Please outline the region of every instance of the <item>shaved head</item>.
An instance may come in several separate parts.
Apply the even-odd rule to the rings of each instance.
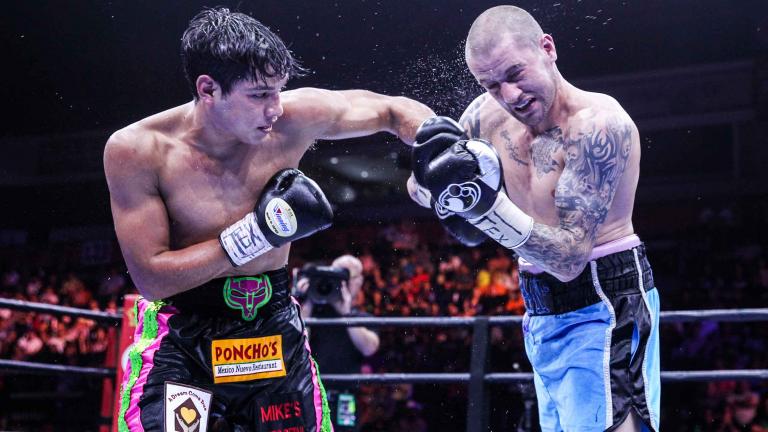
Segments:
[[[541,27],[529,13],[518,7],[505,5],[491,8],[482,13],[473,23],[466,40],[465,55],[468,60],[474,53],[485,53],[499,40],[502,35],[509,34],[513,36],[518,43],[528,43],[537,46],[543,34]]]
[[[347,269],[349,272],[349,279],[347,282],[351,296],[355,297],[361,289],[363,280],[362,276],[363,268],[362,262],[356,257],[347,254],[339,257],[334,260],[332,264],[333,267],[341,267]]]

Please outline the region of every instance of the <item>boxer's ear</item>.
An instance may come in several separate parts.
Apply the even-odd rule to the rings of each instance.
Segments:
[[[557,53],[554,41],[551,35],[545,33],[539,41],[540,47],[543,51],[553,62],[557,60]]]
[[[213,78],[208,75],[199,75],[196,81],[196,88],[198,99],[204,102],[212,102],[216,91],[219,91],[220,88],[218,84]]]

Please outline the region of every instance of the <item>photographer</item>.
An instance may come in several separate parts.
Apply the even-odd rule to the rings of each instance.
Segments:
[[[360,260],[350,255],[344,255],[335,259],[330,267],[307,266],[298,274],[296,288],[302,301],[302,317],[330,318],[370,316],[357,308],[360,290],[363,284],[362,265]],[[310,345],[321,374],[360,373],[364,358],[373,354],[378,350],[379,344],[378,334],[364,327],[322,327],[310,331]],[[349,383],[325,385],[332,421],[337,431],[351,431],[358,430],[356,391],[356,385]]]

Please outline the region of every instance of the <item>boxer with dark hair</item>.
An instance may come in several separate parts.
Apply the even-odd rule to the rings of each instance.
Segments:
[[[497,6],[486,11],[474,21],[466,41],[466,61],[473,76],[487,90],[467,108],[459,123],[443,117],[430,118],[421,126],[413,149],[414,175],[408,183],[413,198],[442,214],[462,218],[461,233],[483,233],[519,255],[521,288],[527,310],[523,325],[527,353],[533,368],[543,431],[658,430],[660,402],[659,355],[659,298],[645,250],[632,226],[632,214],[640,164],[640,141],[636,126],[617,101],[607,95],[579,90],[563,78],[556,65],[558,55],[554,41],[525,10],[512,6]]]
[[[120,431],[192,431],[331,430],[327,404],[315,363],[311,360],[304,323],[290,294],[286,265],[291,242],[331,226],[332,210],[319,185],[296,169],[303,154],[317,139],[341,139],[388,131],[411,144],[418,125],[434,113],[424,105],[404,97],[390,97],[361,90],[333,91],[310,88],[282,91],[289,79],[304,72],[280,38],[252,17],[223,8],[207,9],[194,17],[182,39],[182,59],[194,100],[142,120],[112,134],[105,148],[104,161],[117,237],[133,281],[142,295],[137,307],[138,324],[122,388],[118,425]]]

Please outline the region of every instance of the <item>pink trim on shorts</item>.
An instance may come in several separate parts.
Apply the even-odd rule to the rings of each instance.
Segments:
[[[628,236],[614,240],[608,242],[594,247],[590,256],[589,261],[591,261],[619,252],[637,247],[642,243],[636,234],[630,234]],[[533,274],[539,274],[544,272],[543,269],[519,256],[518,263],[519,271],[524,271]]]
[[[146,384],[147,378],[154,365],[153,361],[155,353],[159,348],[162,341],[169,331],[168,319],[178,312],[173,307],[163,306],[161,310],[165,310],[168,312],[158,312],[157,317],[158,331],[157,336],[149,346],[141,353],[142,359],[142,366],[138,377],[130,391],[130,404],[128,409],[125,414],[125,419],[130,431],[135,432],[144,432],[144,428],[141,422],[140,411],[138,403],[144,392],[144,385]],[[138,342],[141,338],[143,330],[143,316],[149,302],[141,298],[138,307],[139,311],[138,316],[138,324],[134,336],[134,343]],[[127,385],[130,378],[130,361],[128,367],[124,374],[124,379],[123,386]]]
[[[310,356],[310,360],[309,360],[311,371],[311,375],[313,386],[313,392],[314,406],[316,417],[316,431],[322,431],[323,411],[323,402],[321,394],[320,387],[318,380],[318,373],[313,360],[311,357],[311,349],[309,343],[309,338],[306,326],[303,332],[305,348]],[[300,307],[302,306],[293,296],[291,298],[294,304]]]

